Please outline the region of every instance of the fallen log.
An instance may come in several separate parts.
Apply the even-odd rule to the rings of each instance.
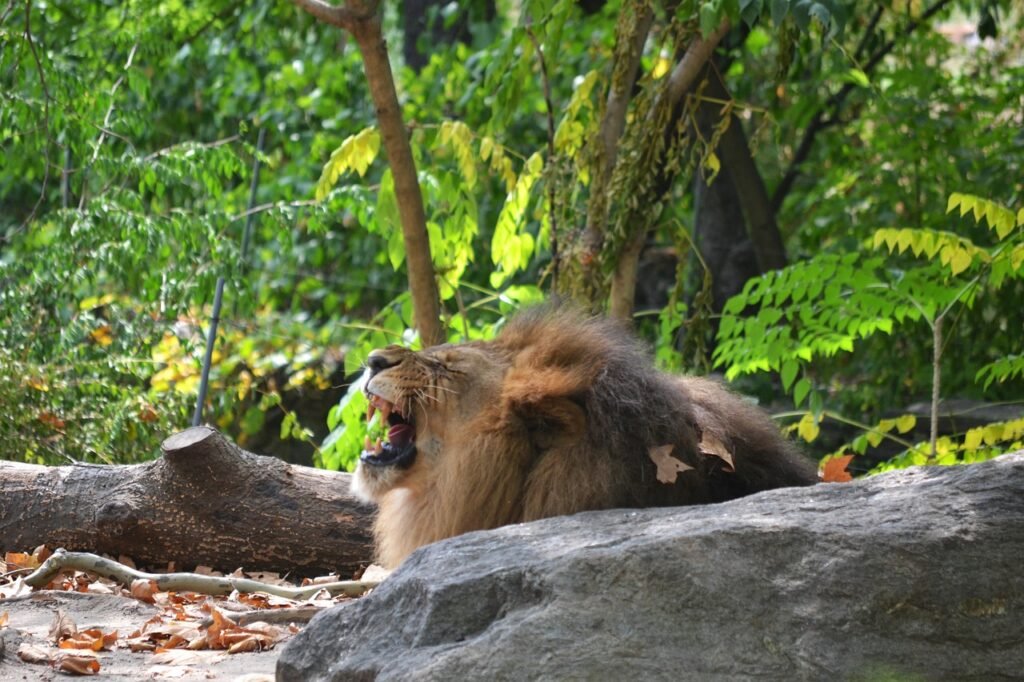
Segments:
[[[146,464],[114,466],[82,464],[52,467],[0,461],[0,548],[9,551],[29,551],[38,545],[132,557],[139,565],[160,566],[173,561],[179,569],[203,565],[227,572],[243,566],[246,570],[288,572],[294,575],[311,575],[334,571],[345,577],[372,559],[372,509],[350,495],[350,475],[287,464],[280,460],[246,452],[211,427],[193,427],[165,439],[162,457]]]

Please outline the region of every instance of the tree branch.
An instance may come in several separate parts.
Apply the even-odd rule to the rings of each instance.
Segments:
[[[368,19],[376,14],[378,2],[369,2],[365,10],[355,11],[348,5],[344,6],[337,6],[318,0],[292,0],[294,4],[319,20],[342,28],[350,32],[354,32],[357,23]]]
[[[809,155],[818,133],[838,123],[838,114],[845,100],[857,86],[848,82],[838,91],[829,97],[823,106],[814,115],[808,125],[787,170],[772,196],[772,209],[777,213],[801,172],[800,168]],[[917,18],[909,22],[902,32],[895,36],[873,53],[862,69],[865,74],[871,74],[878,65],[894,48],[899,40],[908,37],[923,23],[950,4],[951,0],[938,0]],[[866,36],[861,42],[866,45]]]
[[[671,106],[675,106],[693,86],[721,39],[727,34],[731,27],[729,20],[725,19],[707,38],[696,37],[670,75],[666,92]]]
[[[44,96],[43,126],[45,130],[46,140],[46,157],[44,161],[44,175],[39,197],[29,215],[22,224],[24,226],[31,222],[45,198],[50,172],[49,152],[52,140],[50,135],[49,112],[50,95],[47,84],[44,70],[33,40],[31,30],[31,10],[32,4],[31,0],[25,0],[25,37],[37,67]]]
[[[650,111],[649,119],[665,107],[675,107],[693,86],[721,40],[731,28],[729,20],[725,18],[718,27],[705,38],[699,36],[695,37],[672,72],[662,94],[662,101],[656,102]],[[640,225],[634,234],[628,237],[613,270],[609,306],[611,316],[627,320],[632,318],[638,262],[648,225]]]
[[[341,595],[356,597],[377,586],[380,581],[341,581],[308,585],[303,587],[289,587],[229,576],[213,576],[194,573],[175,573],[157,574],[143,572],[91,553],[71,552],[58,548],[40,567],[24,579],[25,584],[35,588],[43,588],[61,571],[67,569],[87,571],[118,582],[126,587],[136,580],[147,580],[155,583],[159,591],[190,591],[210,595],[227,595],[235,591],[242,593],[261,592],[288,599],[297,600],[308,599],[324,589],[333,596]]]

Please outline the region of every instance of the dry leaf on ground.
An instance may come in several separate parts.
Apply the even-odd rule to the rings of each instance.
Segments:
[[[74,636],[77,632],[77,626],[68,614],[61,609],[58,609],[55,614],[49,630],[49,636],[50,640],[57,644],[63,639]]]
[[[53,662],[53,666],[57,671],[81,675],[94,675],[98,673],[101,667],[98,659],[93,656],[82,653],[68,654],[70,653],[62,653],[55,658]]]
[[[23,642],[18,648],[17,653],[18,657],[23,661],[27,663],[50,663],[52,659],[49,652],[46,649]]]

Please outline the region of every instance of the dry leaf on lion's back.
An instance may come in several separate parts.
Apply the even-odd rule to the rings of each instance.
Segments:
[[[854,455],[845,455],[832,458],[826,462],[821,471],[820,477],[823,482],[832,482],[839,483],[852,481],[852,475],[846,470]]]
[[[704,431],[701,435],[701,439],[698,448],[702,455],[716,457],[723,460],[723,471],[730,473],[736,472],[732,454],[726,446],[713,435]]]
[[[671,443],[667,445],[657,446],[650,448],[649,453],[650,458],[655,464],[657,468],[657,480],[663,483],[670,484],[674,483],[677,479],[679,473],[694,469],[671,455],[674,447]]]

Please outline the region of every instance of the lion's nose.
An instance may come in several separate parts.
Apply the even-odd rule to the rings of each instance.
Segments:
[[[374,351],[367,357],[367,367],[369,368],[371,375],[375,374],[385,369],[399,364],[399,360],[387,356],[386,352],[380,351]]]

